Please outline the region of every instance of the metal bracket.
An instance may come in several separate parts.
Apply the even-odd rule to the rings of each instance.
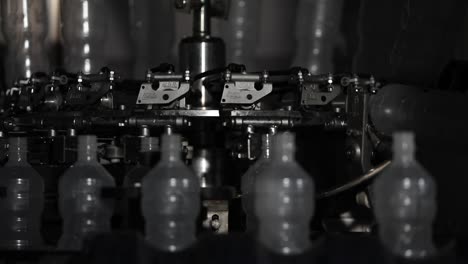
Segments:
[[[150,104],[161,105],[165,105],[171,103],[188,93],[190,89],[190,84],[187,82],[180,82],[180,78],[175,79],[177,80],[172,79],[164,80],[159,80],[159,87],[155,90],[153,87],[153,83],[145,83],[141,85],[136,104],[139,105],[146,105]]]
[[[323,105],[327,105],[339,95],[341,94],[341,86],[337,85],[331,85],[327,87],[328,91],[321,91],[319,83],[311,83],[302,85],[301,90],[301,106]]]
[[[227,79],[225,83],[221,100],[221,104],[228,104],[249,105],[253,104],[272,92],[273,87],[272,83],[265,81],[268,77],[267,75],[263,76],[260,76],[256,74],[233,74],[227,73]],[[255,88],[255,82],[261,82],[262,87],[258,89]]]
[[[349,86],[347,91],[348,95],[346,104],[347,120],[348,127],[347,130],[348,135],[350,136],[347,141],[348,148],[347,152],[347,156],[357,165],[354,170],[356,171],[355,174],[361,174],[370,170],[371,168],[371,143],[368,137],[367,129],[368,121],[368,114],[367,107],[369,94],[365,90],[358,87]]]

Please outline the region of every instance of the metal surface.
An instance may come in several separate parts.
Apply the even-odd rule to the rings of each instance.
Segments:
[[[348,86],[347,93],[346,111],[347,113],[347,133],[349,136],[347,139],[347,152],[348,158],[353,162],[349,165],[353,175],[357,175],[370,169],[371,151],[371,144],[367,133],[368,125],[368,101],[369,95],[367,89],[358,84]]]
[[[213,156],[209,149],[199,149],[194,153],[194,157],[192,161],[192,168],[195,174],[199,179],[200,183],[200,187],[204,188],[209,187],[214,187],[215,183],[212,178],[213,168],[214,164],[213,163]]]
[[[177,81],[159,81],[159,87],[155,90],[152,83],[146,83],[141,85],[140,91],[137,98],[137,104],[168,104],[173,102],[188,93],[190,88],[189,83],[181,83]]]
[[[211,33],[211,25],[210,18],[211,20],[210,0],[197,0],[199,1],[194,1],[193,8],[193,35],[195,36],[202,37],[209,36]]]
[[[188,37],[181,41],[179,48],[180,69],[183,71],[189,69],[193,75],[196,75],[211,70],[225,67],[225,48],[224,43],[221,39],[212,37]],[[207,89],[203,84],[203,81],[207,78],[203,78],[199,80],[195,80],[191,89],[193,94],[188,99],[188,103],[193,106],[191,107],[205,109],[212,108],[218,104],[214,97],[214,92]]]
[[[228,201],[224,200],[203,200],[203,205],[207,210],[207,214],[203,224],[205,228],[210,229],[214,232],[218,234],[227,234],[229,230],[229,205]]]
[[[242,104],[249,105],[255,103],[272,92],[274,86],[270,83],[262,83],[261,88],[257,89],[255,87],[255,82],[240,81],[225,83],[221,100],[221,104]]]
[[[232,111],[223,112],[223,116],[226,118],[225,125],[235,128],[247,128],[248,126],[269,128],[273,126],[277,128],[289,128],[293,127],[297,123],[299,123],[301,119],[301,115],[299,112],[291,111],[277,111],[251,110],[234,110]]]
[[[302,86],[301,99],[301,104],[305,106],[318,105],[327,105],[342,93],[340,85],[331,85],[327,87],[327,91],[321,91],[319,84],[306,84]]]

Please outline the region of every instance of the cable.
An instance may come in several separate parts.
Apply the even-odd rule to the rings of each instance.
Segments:
[[[388,160],[376,167],[371,169],[365,174],[345,184],[326,191],[319,193],[316,197],[316,199],[322,199],[330,197],[338,194],[353,188],[373,178],[379,173],[383,170],[389,165],[392,163]]]

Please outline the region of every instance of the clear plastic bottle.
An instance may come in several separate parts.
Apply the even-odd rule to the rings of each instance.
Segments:
[[[342,39],[339,31],[340,27],[343,5],[343,0],[299,0],[297,12],[296,35],[297,44],[295,57],[293,65],[307,68],[313,74],[324,74],[333,72],[334,68],[334,55],[338,42]]]
[[[42,177],[35,171],[27,161],[27,138],[9,138],[9,156],[8,161],[4,167],[0,169],[0,185],[4,192],[0,199],[0,247],[10,249],[39,249],[43,244],[40,232],[41,222],[41,216],[44,204],[44,185]]]
[[[246,214],[246,228],[247,232],[254,232],[257,228],[257,220],[255,214],[255,182],[259,174],[263,172],[269,165],[270,161],[270,150],[271,134],[266,134],[262,136],[262,155],[258,159],[247,171],[242,177],[241,182],[242,200],[242,204],[244,211]]]
[[[175,21],[174,16],[175,10],[174,5],[174,1],[135,0],[134,0],[129,0],[131,28],[132,41],[132,45],[134,52],[134,69],[133,78],[138,79],[144,79],[147,69],[154,67],[164,62],[175,64],[175,58],[172,58],[171,50],[174,40],[174,27]],[[158,31],[158,35],[153,33]]]
[[[308,249],[311,244],[309,239],[310,231],[309,225],[314,213],[314,183],[312,179],[295,160],[295,138],[294,134],[286,132],[273,136],[272,143],[271,161],[268,166],[258,177],[255,183],[255,210],[258,221],[258,238],[260,243],[269,250],[275,253],[285,255],[291,255],[304,253]]]
[[[142,192],[142,210],[145,221],[145,230],[146,238],[150,244],[159,250],[173,252],[182,250],[188,247],[195,242],[196,222],[199,213],[200,205],[200,188],[199,180],[195,175],[183,162],[181,158],[181,140],[180,135],[162,135],[161,160],[143,179]]]
[[[141,188],[141,182],[143,178],[159,160],[160,156],[159,143],[159,139],[156,137],[143,137],[141,140],[141,147],[137,165],[129,171],[124,180],[124,187],[129,188]],[[140,208],[141,201],[141,197],[129,197],[124,206],[126,212],[124,216],[124,225],[129,228],[134,229],[139,229],[143,227],[144,223]]]
[[[46,0],[1,0],[1,11],[3,34],[5,38],[7,49],[4,64],[6,83],[9,87],[14,81],[20,78],[29,78],[34,72],[39,71],[46,72],[50,70],[49,44],[47,43],[48,27]]]
[[[111,229],[110,222],[113,212],[114,202],[110,199],[102,199],[102,187],[115,187],[115,182],[113,178],[101,164],[97,160],[97,140],[95,135],[84,135],[78,137],[78,157],[77,162],[68,169],[61,178],[59,182],[59,208],[63,221],[63,232],[59,242],[59,248],[70,250],[78,250],[82,248],[83,240],[96,233],[107,232]]]
[[[249,71],[254,71],[259,70],[256,60],[256,49],[258,41],[258,35],[260,28],[260,17],[257,11],[261,10],[261,4],[260,0],[232,0],[229,12],[229,19],[224,25],[224,30],[220,32],[223,36],[227,47],[227,60],[228,62],[244,64]]]
[[[127,0],[67,0],[61,2],[61,12],[64,66],[67,71],[74,72],[82,71],[85,74],[98,72],[103,67],[108,67],[115,70],[121,75],[126,77],[132,75],[132,55],[129,10],[129,4]]]
[[[375,201],[375,207],[374,211],[379,227],[379,233],[380,239],[385,248],[395,255],[406,258],[414,259],[423,258],[434,254],[435,250],[432,240],[432,225],[436,211],[436,187],[432,178],[429,174],[415,159],[414,154],[415,150],[414,135],[408,132],[394,133],[393,140],[393,162],[379,177],[375,182],[373,190],[373,194]]]

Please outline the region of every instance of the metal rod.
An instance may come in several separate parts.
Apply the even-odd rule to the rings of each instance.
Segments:
[[[193,35],[202,37],[211,35],[211,29],[210,12],[209,0],[201,0],[197,1],[199,6],[195,7],[193,13],[194,11],[193,20]]]
[[[345,184],[326,191],[319,193],[316,197],[316,199],[321,199],[330,197],[338,194],[348,190],[357,186],[364,182],[369,180],[373,178],[379,173],[383,170],[389,165],[391,164],[391,161],[387,161],[370,170],[365,174]]]

